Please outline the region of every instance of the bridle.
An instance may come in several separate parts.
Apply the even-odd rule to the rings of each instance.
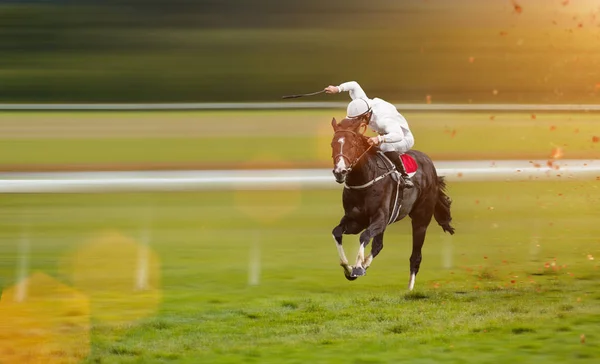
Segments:
[[[358,158],[353,161],[355,162],[351,162],[350,158],[346,156],[342,153],[340,153],[334,156],[334,164],[338,157],[342,157],[343,158],[349,163],[349,167],[347,168],[348,172],[349,173],[352,169],[373,146],[374,145],[370,145]],[[334,136],[339,133],[350,133],[352,134],[356,137],[360,137],[365,138],[364,135],[355,132],[351,130],[339,130],[334,132]]]

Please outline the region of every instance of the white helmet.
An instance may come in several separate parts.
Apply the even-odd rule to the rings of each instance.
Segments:
[[[350,118],[356,118],[364,115],[370,111],[371,111],[371,108],[366,100],[362,99],[354,99],[354,100],[350,102],[347,108],[347,117]]]

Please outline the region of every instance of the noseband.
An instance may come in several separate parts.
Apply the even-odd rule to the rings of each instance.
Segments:
[[[334,156],[334,164],[338,157],[342,157],[343,158],[349,163],[348,171],[349,173],[352,169],[362,158],[372,147],[372,145],[371,145],[353,162],[351,162],[349,158],[342,153],[340,153]],[[359,134],[351,130],[339,130],[335,132],[334,131],[334,136],[339,133],[350,133],[354,135],[356,137],[365,137],[361,134]]]

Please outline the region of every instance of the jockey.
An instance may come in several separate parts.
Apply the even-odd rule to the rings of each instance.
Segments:
[[[373,146],[379,145],[380,150],[392,161],[401,175],[407,188],[412,188],[414,185],[407,173],[398,152],[404,153],[414,146],[414,138],[405,119],[392,104],[378,98],[369,99],[363,90],[357,82],[352,81],[343,83],[338,86],[329,86],[325,88],[326,93],[331,94],[339,93],[343,91],[349,93],[352,99],[347,108],[347,118],[355,119],[368,124],[379,136],[369,138],[369,144]]]

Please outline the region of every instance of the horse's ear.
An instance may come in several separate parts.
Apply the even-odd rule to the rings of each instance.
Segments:
[[[336,131],[338,124],[337,126],[337,122],[335,118],[335,116],[332,120],[331,124],[333,128],[334,131]]]
[[[357,131],[358,133],[362,135],[364,135],[367,129],[368,124],[366,123],[362,123],[358,126]]]

